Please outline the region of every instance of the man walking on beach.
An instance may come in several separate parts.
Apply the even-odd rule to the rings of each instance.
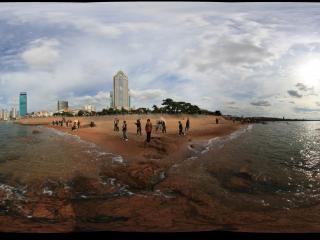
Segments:
[[[114,131],[119,131],[118,122],[118,118],[115,118],[114,121]]]
[[[147,136],[146,142],[147,141],[149,143],[151,139],[152,126],[152,122],[151,124],[150,119],[147,119],[147,123],[146,124],[145,129]]]
[[[162,122],[162,133],[166,133],[166,124],[164,120]]]
[[[181,121],[177,122],[179,123],[179,135],[184,135],[183,131],[183,127]]]
[[[126,141],[128,141],[127,132],[127,125],[126,121],[123,121],[122,129],[123,135],[123,139]]]

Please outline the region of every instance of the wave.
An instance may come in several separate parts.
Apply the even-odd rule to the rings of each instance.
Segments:
[[[221,149],[226,143],[231,141],[237,138],[243,134],[247,132],[252,130],[253,126],[251,123],[249,126],[243,127],[227,136],[221,137],[215,137],[210,139],[205,143],[201,144],[196,148],[195,148],[190,145],[188,145],[188,149],[193,153],[193,156],[189,157],[188,160],[190,160],[197,159],[199,156],[204,154],[214,149]]]
[[[98,158],[109,157],[107,158],[111,157],[112,163],[120,163],[122,164],[126,162],[121,155],[114,154],[110,152],[107,152],[101,149],[100,147],[95,144],[91,142],[89,142],[80,138],[79,136],[68,133],[51,128],[49,128],[53,133],[59,136],[70,138],[74,140],[79,143],[83,144],[84,147],[88,149],[85,150],[86,153],[93,155]]]

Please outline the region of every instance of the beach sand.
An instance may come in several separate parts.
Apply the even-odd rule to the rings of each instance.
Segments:
[[[163,134],[160,130],[156,133],[156,121],[160,119],[162,115],[129,115],[121,116],[117,116],[120,120],[119,125],[120,131],[116,133],[113,129],[114,116],[90,117],[81,117],[65,118],[72,121],[78,118],[81,124],[80,129],[73,131],[65,126],[52,126],[51,122],[55,119],[62,120],[56,117],[47,118],[25,119],[20,120],[20,124],[33,125],[45,125],[48,127],[79,136],[82,139],[96,144],[104,148],[108,151],[120,155],[127,160],[131,165],[141,161],[156,159],[161,159],[160,164],[164,166],[183,160],[184,154],[187,144],[200,141],[207,141],[212,138],[227,135],[235,131],[242,126],[239,122],[234,123],[221,117],[217,117],[219,120],[219,124],[215,123],[216,116],[189,116],[183,115],[178,117],[167,115],[163,116],[166,122],[167,132]],[[150,144],[145,144],[146,134],[144,130],[147,118],[150,118],[153,125],[152,138]],[[182,121],[184,128],[187,117],[189,117],[191,124],[190,130],[183,136],[178,136],[178,120]],[[121,129],[123,120],[127,121],[129,141],[122,140],[122,133]],[[134,124],[139,117],[142,123],[142,136],[136,135],[136,125]],[[90,128],[89,125],[91,121],[95,121],[96,127]],[[172,158],[173,153],[175,157]]]

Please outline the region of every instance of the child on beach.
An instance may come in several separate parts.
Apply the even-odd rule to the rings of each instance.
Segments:
[[[147,142],[149,143],[151,139],[152,126],[152,122],[151,124],[150,119],[147,119],[147,123],[146,124],[145,129],[147,136],[146,142]]]
[[[137,122],[135,123],[137,127],[137,135],[141,135],[139,136],[143,135],[141,133],[141,124],[140,119],[137,119]]]
[[[127,132],[127,125],[126,121],[123,121],[122,129],[123,135],[123,139],[126,141],[128,141]]]
[[[219,122],[218,118],[216,118],[216,124],[220,123]]]
[[[157,121],[156,128],[156,132],[160,129],[161,130],[162,123],[159,119],[159,121]]]

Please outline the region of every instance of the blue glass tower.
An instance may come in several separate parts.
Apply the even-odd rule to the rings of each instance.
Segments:
[[[25,116],[27,113],[27,94],[26,92],[22,92],[20,93],[19,102],[19,112],[20,116]]]

